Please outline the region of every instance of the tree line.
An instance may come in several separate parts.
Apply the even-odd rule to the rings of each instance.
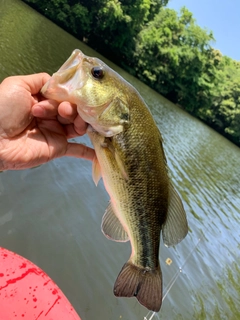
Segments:
[[[199,27],[190,11],[184,6],[179,13],[172,9],[167,8],[168,0],[50,0],[23,0],[28,4],[81,40],[88,43],[91,47],[112,60],[155,90],[193,115],[205,122],[235,143],[240,147],[240,62],[223,55],[219,51],[212,48],[211,44],[214,40],[213,33]]]

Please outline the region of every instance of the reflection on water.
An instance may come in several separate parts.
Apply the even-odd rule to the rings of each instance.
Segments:
[[[240,264],[239,251],[240,247],[239,196],[240,182],[239,149],[221,136],[115,66],[113,67],[137,87],[146,100],[163,135],[171,176],[183,198],[189,221],[190,231],[186,239],[174,248],[161,247],[161,260],[166,297],[161,310],[153,319],[240,319]],[[91,162],[69,158],[59,159],[35,169],[16,172],[5,172],[0,175],[0,245],[18,253],[31,260],[48,273],[63,291],[83,319],[129,319],[133,320],[142,319],[147,315],[147,310],[138,304],[135,299],[119,299],[114,297],[112,290],[115,279],[130,253],[130,245],[108,241],[100,232],[101,219],[108,202],[108,197],[101,182],[97,189],[91,179]],[[0,0],[0,79],[12,74],[24,74],[43,71],[51,73],[57,70],[75,48],[81,49],[89,56],[98,54],[72,37],[22,3],[14,0]],[[89,144],[88,138],[84,137],[77,140]],[[165,262],[169,257],[173,262],[169,265]]]

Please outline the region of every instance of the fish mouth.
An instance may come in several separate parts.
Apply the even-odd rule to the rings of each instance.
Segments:
[[[71,55],[60,68],[57,72],[57,73],[74,67],[74,66],[78,66],[82,61],[84,57],[84,55],[79,49],[75,49],[72,53]]]
[[[60,68],[57,72],[53,74],[51,78],[45,83],[41,90],[41,93],[44,97],[58,101],[62,101],[67,99],[70,103],[75,101],[69,101],[69,97],[71,94],[71,92],[77,89],[81,89],[83,85],[83,76],[82,65],[85,58],[84,54],[78,49],[75,49],[71,55],[68,59]]]

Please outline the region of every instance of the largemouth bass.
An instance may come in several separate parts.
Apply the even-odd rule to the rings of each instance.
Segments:
[[[159,259],[160,232],[162,232],[164,244],[168,246],[177,244],[185,237],[188,231],[188,226],[185,212],[182,203],[169,178],[166,160],[163,148],[161,135],[149,110],[142,98],[135,88],[99,59],[86,56],[79,50],[75,50],[70,57],[43,87],[42,92],[45,97],[59,101],[68,101],[77,105],[78,114],[89,124],[87,132],[95,149],[96,157],[93,163],[93,178],[96,184],[102,175],[105,187],[110,197],[110,202],[102,220],[102,230],[106,237],[113,240],[124,242],[130,240],[132,249],[131,257],[124,265],[118,276],[114,286],[114,292],[116,296],[130,297],[135,296],[142,305],[153,311],[159,311],[162,303],[162,276]]]

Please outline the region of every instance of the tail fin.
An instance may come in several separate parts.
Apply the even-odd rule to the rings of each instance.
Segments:
[[[160,310],[162,302],[162,276],[160,266],[160,264],[156,270],[151,270],[139,267],[135,265],[128,261],[123,267],[121,271],[118,276],[114,286],[114,292],[115,296],[122,297],[130,297],[134,296],[138,299],[139,303],[146,307],[148,309],[157,312]]]

